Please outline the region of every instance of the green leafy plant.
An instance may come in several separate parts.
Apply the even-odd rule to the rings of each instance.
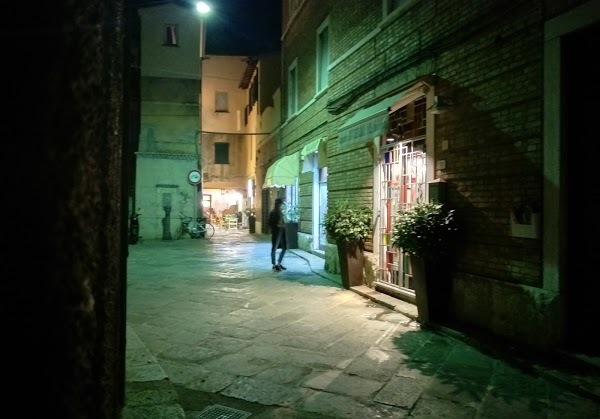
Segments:
[[[284,204],[283,206],[282,204],[282,212],[286,223],[295,223],[299,222],[299,210],[297,206]]]
[[[343,241],[353,243],[364,241],[372,231],[372,209],[366,206],[358,204],[353,204],[346,201],[330,207],[325,215],[323,225],[328,237],[332,240],[338,242]]]
[[[392,245],[405,253],[425,258],[433,258],[447,253],[454,240],[457,229],[454,210],[446,210],[441,203],[429,202],[431,203],[417,203],[408,208],[400,210],[392,227],[391,240]]]

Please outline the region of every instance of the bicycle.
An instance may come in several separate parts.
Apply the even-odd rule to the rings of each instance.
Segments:
[[[178,228],[175,233],[175,240],[181,239],[185,234],[189,234],[190,238],[196,239],[201,238],[209,239],[215,234],[215,229],[213,225],[207,222],[202,218],[197,218],[197,221],[193,225],[189,225],[192,223],[192,217],[185,216],[184,214],[180,214],[181,224]]]

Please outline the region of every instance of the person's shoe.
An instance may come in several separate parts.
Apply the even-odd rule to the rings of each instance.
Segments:
[[[279,264],[276,266],[280,269],[278,270],[286,270],[288,269],[281,264]]]
[[[275,271],[281,271],[281,269],[279,265],[274,265],[272,269]]]

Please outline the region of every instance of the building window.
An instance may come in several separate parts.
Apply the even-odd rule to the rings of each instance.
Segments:
[[[215,94],[215,111],[218,112],[228,112],[228,93],[226,92],[221,92],[217,91]]]
[[[177,25],[167,25],[165,28],[165,34],[164,41],[163,45],[168,46],[178,46],[178,29]]]
[[[214,144],[215,146],[215,164],[229,164],[229,143],[224,143],[218,142]]]
[[[290,66],[288,73],[288,117],[293,116],[298,110],[298,88],[297,61],[293,61],[295,62]]]
[[[328,29],[329,23],[329,19],[326,19],[324,23],[320,27],[317,32],[317,65],[316,63],[317,71],[317,93],[325,89],[328,85],[329,48],[329,34]]]
[[[286,186],[285,195],[285,203],[287,206],[294,207],[298,207],[299,203],[298,194],[299,187],[298,182],[298,178],[296,177],[294,185],[290,185]]]

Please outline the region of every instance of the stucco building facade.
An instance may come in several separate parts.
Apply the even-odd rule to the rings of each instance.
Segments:
[[[250,84],[245,82],[246,78],[252,81],[255,71],[254,61],[244,56],[221,56],[211,55],[204,58],[202,65],[202,128],[201,139],[203,184],[202,189],[204,211],[218,218],[226,210],[241,212],[248,206],[252,206],[252,194],[254,182],[255,153],[256,147],[255,118],[249,118],[249,112],[256,102],[249,88]]]
[[[200,159],[199,140],[199,97],[200,93],[199,18],[189,10],[173,4],[165,4],[153,7],[140,8],[140,122],[138,148],[136,154],[135,197],[134,202],[135,210],[140,212],[140,236],[145,239],[170,239],[179,224],[178,214],[196,215],[197,186],[189,184],[187,177],[190,171],[199,169]]]
[[[180,217],[204,217],[215,223],[221,222],[223,213],[237,213],[252,205],[252,196],[247,190],[253,190],[256,155],[256,117],[250,117],[253,100],[246,77],[252,82],[255,71],[254,60],[244,56],[204,55],[200,60],[200,19],[196,11],[173,2],[139,9],[140,30],[139,89],[139,133],[135,163],[135,186],[130,210],[140,212],[140,236],[145,239],[172,239],[180,223]],[[199,180],[189,177],[196,172]]]

